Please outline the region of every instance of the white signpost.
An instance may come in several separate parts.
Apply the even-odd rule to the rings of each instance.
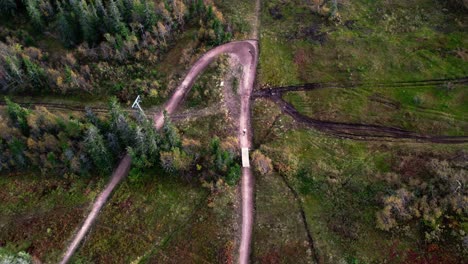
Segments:
[[[141,101],[142,101],[140,96],[139,94],[132,105],[132,108],[135,109],[139,109],[144,116],[145,114],[143,110],[140,105]]]

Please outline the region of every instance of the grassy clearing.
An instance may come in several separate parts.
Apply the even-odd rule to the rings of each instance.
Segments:
[[[80,178],[42,177],[35,174],[28,173],[13,175],[1,175],[0,180],[0,198],[2,202],[0,206],[0,245],[15,252],[24,251],[45,262],[56,262],[61,255],[66,243],[82,220],[90,202],[96,197],[105,180],[98,181]]]
[[[128,179],[119,186],[103,210],[96,224],[82,248],[77,252],[76,261],[91,261],[97,263],[114,263],[131,262],[142,256],[150,249],[156,245],[162,244],[169,238],[171,233],[178,229],[189,217],[198,204],[206,197],[206,191],[157,171],[147,171],[143,177],[137,180],[130,175]]]
[[[468,75],[468,65],[466,58],[467,35],[466,30],[466,16],[444,6],[443,1],[415,0],[402,2],[386,1],[338,1],[339,22],[327,19],[328,13],[319,15],[302,1],[290,0],[292,1],[272,1],[264,2],[262,12],[261,52],[259,78],[261,85],[274,85],[295,84],[300,82],[355,81],[394,81],[460,77]]]
[[[131,175],[115,192],[105,207],[84,245],[77,253],[73,260],[77,263],[129,263],[135,261],[139,263],[182,263],[186,262],[195,263],[211,262],[222,257],[232,259],[234,232],[234,213],[235,189],[227,188],[220,189],[219,192],[210,194],[208,190],[202,187],[197,183],[192,183],[169,176],[157,171],[147,171],[143,177],[135,181]]]
[[[261,54],[259,62],[259,79],[262,84],[272,84],[280,86],[295,83],[300,83],[298,72],[298,67],[294,64],[293,57],[289,50],[290,46],[287,43],[275,41],[271,36],[262,36],[260,44]]]
[[[236,190],[233,188],[222,188],[220,192],[211,195],[207,200],[200,204],[195,204],[197,207],[183,225],[170,236],[165,242],[154,248],[147,258],[149,263],[229,263],[235,259],[234,255],[236,254],[235,239],[237,233],[236,216],[235,210],[240,207],[236,203]]]
[[[270,176],[256,176],[256,215],[253,239],[253,263],[311,263],[311,257],[304,225],[302,221],[298,205],[296,200],[279,175],[275,174]]]
[[[285,99],[292,104],[302,114],[321,120],[330,120],[342,122],[352,122],[374,124],[399,127],[425,134],[446,135],[464,135],[468,127],[466,116],[468,109],[465,103],[468,95],[466,85],[455,85],[449,90],[445,87],[437,86],[429,87],[387,88],[324,89],[306,92],[290,92],[285,95]]]
[[[354,263],[397,262],[411,261],[412,256],[431,258],[435,254],[449,260],[461,258],[461,253],[451,249],[450,244],[459,242],[450,241],[437,245],[438,251],[430,252],[414,222],[396,232],[385,232],[376,228],[375,213],[380,209],[379,198],[392,192],[392,188],[382,179],[382,175],[395,169],[395,164],[399,164],[404,156],[416,156],[428,159],[435,157],[443,159],[451,159],[463,153],[464,146],[436,146],[421,144],[367,143],[331,138],[309,130],[292,130],[260,148],[274,160],[276,168],[286,176],[300,196],[303,203],[307,219],[318,248],[319,255],[324,259],[325,263],[336,263],[343,261]]]
[[[226,113],[219,113],[200,118],[185,119],[182,123],[178,124],[178,127],[184,137],[198,141],[202,146],[209,146],[212,139],[216,136],[222,139],[229,136],[235,135],[234,124],[228,118]]]

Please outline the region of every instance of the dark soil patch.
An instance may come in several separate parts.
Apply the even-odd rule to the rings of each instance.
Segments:
[[[356,20],[348,20],[344,22],[344,26],[348,29],[351,30],[355,29]]]
[[[318,43],[322,45],[326,43],[328,40],[328,34],[327,32],[323,32],[322,33],[320,24],[316,23],[307,28],[303,29],[302,34],[303,35],[305,39],[309,40],[309,41]]]
[[[279,6],[277,5],[275,5],[275,6],[269,9],[269,12],[272,18],[276,20],[279,20],[283,18],[283,15]]]

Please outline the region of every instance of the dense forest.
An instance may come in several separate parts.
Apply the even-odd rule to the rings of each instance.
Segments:
[[[233,28],[226,24],[221,13],[213,5],[207,5],[202,1],[162,1],[157,4],[152,1],[127,0],[109,1],[52,1],[40,0],[17,1],[7,0],[2,3],[2,15],[7,27],[0,28],[0,77],[1,91],[10,93],[61,94],[115,94],[122,100],[127,100],[135,94],[149,94],[151,89],[165,89],[162,84],[152,81],[135,83],[128,88],[123,88],[120,84],[138,76],[139,78],[153,74],[143,70],[149,65],[154,65],[172,42],[187,28],[197,28],[196,38],[198,42],[198,48],[220,44],[230,40]],[[31,21],[22,28],[8,27],[7,20],[12,18],[18,22]],[[46,45],[42,48],[37,45],[37,41],[45,38],[48,43],[60,42],[56,44]]]
[[[132,174],[136,179],[142,169],[149,168],[160,168],[169,173],[177,175],[184,174],[191,175],[190,170],[195,175],[199,174],[200,179],[209,182],[214,182],[221,179],[232,185],[236,184],[240,176],[240,169],[238,157],[238,144],[236,138],[229,138],[221,143],[219,138],[215,137],[205,150],[197,141],[183,138],[167,115],[163,127],[160,132],[155,132],[153,122],[144,115],[129,116],[120,106],[115,98],[109,102],[109,116],[105,118],[99,118],[91,109],[87,109],[85,116],[80,118],[69,117],[53,114],[43,107],[38,107],[33,110],[26,109],[6,98],[8,119],[4,120],[0,116],[0,172],[28,170],[38,170],[44,175],[51,173],[59,175],[77,176],[81,175],[98,174],[105,176],[110,173],[125,151],[132,155],[133,163]],[[201,168],[205,168],[202,173]]]

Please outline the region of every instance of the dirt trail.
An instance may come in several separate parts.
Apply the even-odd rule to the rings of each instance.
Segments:
[[[463,78],[445,79],[438,79],[424,80],[412,81],[390,82],[382,83],[360,82],[337,83],[333,82],[323,83],[309,83],[297,85],[284,86],[280,87],[270,87],[255,91],[251,96],[255,98],[260,97],[266,97],[278,94],[282,94],[288,92],[303,91],[307,91],[326,88],[329,89],[346,89],[370,87],[381,88],[392,88],[415,87],[419,87],[436,86],[462,84],[468,84],[468,77],[461,77]]]
[[[281,107],[282,112],[289,115],[299,122],[307,125],[323,132],[344,138],[348,138],[358,140],[392,141],[410,140],[414,142],[426,142],[444,144],[461,144],[468,143],[468,136],[443,136],[423,135],[399,128],[376,125],[355,123],[347,123],[328,121],[317,120],[300,114],[292,105],[287,102],[278,94],[267,97],[276,103]]]
[[[258,40],[259,38],[260,19],[259,18],[260,14],[261,4],[260,0],[256,0],[255,7],[255,14],[252,29],[251,35],[251,39],[255,39]]]
[[[172,114],[183,100],[197,78],[204,69],[216,58],[221,54],[228,54],[237,57],[243,67],[243,78],[239,85],[241,96],[241,107],[238,136],[239,136],[240,147],[250,147],[252,143],[250,120],[250,95],[252,90],[255,77],[258,58],[258,50],[257,41],[253,40],[233,42],[214,48],[208,52],[199,59],[189,71],[181,85],[177,87],[174,93],[167,103],[163,107],[168,114]],[[127,175],[131,164],[131,158],[127,153],[121,161],[117,168],[112,175],[109,183],[104,190],[98,197],[93,205],[90,213],[67,249],[60,263],[68,263],[96,219],[101,209],[118,183]],[[249,168],[244,168],[242,177],[243,219],[240,254],[241,263],[248,263],[250,252],[250,243],[252,231],[253,215],[253,183],[252,174]],[[163,126],[164,120],[162,111],[154,116],[155,129],[159,129]],[[247,128],[249,132],[243,136],[241,128]]]
[[[130,168],[131,162],[131,157],[127,154],[126,154],[115,171],[112,173],[111,180],[104,190],[100,194],[97,198],[92,207],[92,209],[88,216],[73,240],[67,249],[60,264],[68,263],[71,258],[77,249],[84,237],[88,232],[94,222],[100,211],[103,206],[109,197],[113,190],[128,173]]]
[[[253,40],[233,42],[215,48],[209,51],[195,63],[180,86],[176,89],[172,98],[163,108],[169,113],[173,112],[185,97],[199,74],[216,58],[221,54],[229,54],[236,57],[242,66],[243,77],[239,84],[239,90],[241,98],[241,105],[239,121],[238,134],[240,144],[240,148],[251,148],[252,144],[252,132],[250,118],[250,98],[255,78],[257,62],[258,62],[258,50],[257,41]],[[242,198],[242,224],[241,239],[239,251],[239,263],[243,264],[249,262],[253,224],[253,199],[254,179],[250,168],[242,168],[241,188]],[[162,113],[155,115],[155,124],[159,126],[163,124]],[[243,135],[242,129],[247,129],[246,135]]]

